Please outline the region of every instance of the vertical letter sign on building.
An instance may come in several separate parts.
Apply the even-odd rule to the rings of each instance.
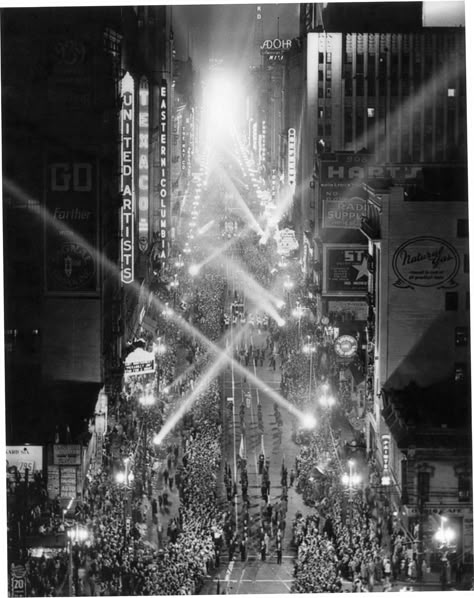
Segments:
[[[292,186],[295,185],[296,175],[296,130],[293,128],[289,128],[288,131],[288,184]]]
[[[132,283],[134,279],[134,203],[133,180],[134,156],[134,82],[130,74],[126,73],[122,81],[122,99],[123,105],[121,115],[121,187],[123,202],[121,213],[121,279],[123,283],[128,284]]]
[[[158,179],[159,199],[159,216],[158,220],[159,224],[159,258],[163,263],[167,257],[167,236],[168,206],[169,202],[168,191],[169,184],[168,177],[168,103],[167,84],[164,79],[160,88],[159,134],[159,175]]]
[[[139,248],[141,252],[145,252],[148,248],[149,214],[149,90],[147,78],[143,76],[140,80],[139,95],[139,105],[138,124],[139,128],[138,157],[138,224]]]

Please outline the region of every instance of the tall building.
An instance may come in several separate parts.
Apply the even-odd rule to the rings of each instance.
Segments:
[[[439,181],[436,196],[409,196],[403,187],[376,181],[367,185],[367,215],[362,220],[361,229],[368,238],[369,278],[369,312],[366,341],[367,445],[378,464],[382,487],[414,539],[416,551],[423,553],[429,567],[435,565],[443,555],[433,538],[434,532],[440,525],[440,517],[448,517],[457,542],[451,548],[459,561],[472,566],[472,449],[470,375],[470,322],[468,219],[467,191],[453,195],[450,183]]]
[[[119,323],[120,305],[120,283],[113,266],[118,263],[119,164],[118,141],[119,82],[122,68],[122,41],[135,17],[132,10],[43,8],[36,11],[8,9],[2,12],[2,73],[4,84],[2,94],[4,231],[6,362],[5,366],[7,443],[53,441],[56,431],[64,438],[67,424],[75,437],[84,432],[83,419],[92,413],[100,389],[118,363],[117,347],[113,340]]]

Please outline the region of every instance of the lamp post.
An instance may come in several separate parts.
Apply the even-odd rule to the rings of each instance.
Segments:
[[[304,309],[301,305],[299,301],[296,301],[296,306],[292,313],[298,320],[298,342],[300,342],[301,338],[301,319],[304,313]]]
[[[67,533],[69,549],[69,596],[78,595],[78,567],[75,566],[73,556],[73,550],[77,545],[85,542],[89,537],[89,531],[84,527],[76,523],[75,526],[68,530]],[[73,584],[75,586],[75,590],[73,593]]]
[[[355,468],[355,464],[352,459],[348,461],[349,471],[344,473],[342,477],[342,483],[347,487],[349,494],[349,501],[352,502],[353,500],[353,494],[359,485],[361,480],[361,476],[356,472]]]
[[[172,282],[171,281],[170,286],[173,290],[173,307],[175,310],[176,304],[176,300],[177,290],[179,286],[179,281],[177,277],[177,274],[174,274],[174,278]]]
[[[454,543],[456,536],[455,532],[448,524],[448,518],[442,515],[440,516],[440,526],[434,535],[434,539],[437,543],[440,554],[441,575],[440,577],[443,591],[445,588],[447,583],[449,583],[447,568],[448,564],[448,553],[455,551],[455,543]]]
[[[146,484],[146,466],[147,444],[147,437],[148,415],[149,409],[155,404],[156,400],[155,396],[150,393],[140,397],[139,401],[141,405],[144,409],[143,428],[143,435],[144,439],[143,446],[143,453],[142,476],[142,481],[143,485],[142,492],[145,490]]]
[[[290,292],[294,285],[293,281],[290,278],[288,274],[287,277],[283,285],[287,293],[287,297],[288,309],[290,309]]]
[[[310,365],[309,375],[308,401],[309,403],[311,400],[312,381],[313,363],[313,355],[316,351],[315,345],[311,343],[311,337],[307,334],[307,343],[303,345],[302,351],[309,356],[309,367]]]

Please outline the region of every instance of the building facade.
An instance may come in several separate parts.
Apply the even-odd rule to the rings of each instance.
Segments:
[[[470,394],[470,325],[468,219],[467,193],[452,197],[450,187],[438,188],[441,198],[410,198],[402,186],[393,186],[380,181],[367,185],[367,215],[362,219],[361,228],[368,238],[370,314],[367,324],[367,357],[368,383],[367,441],[368,449],[377,461],[383,485],[413,536],[418,551],[422,551],[430,562],[436,565],[444,555],[433,538],[444,516],[455,529],[456,543],[452,548],[453,558],[472,564],[472,448]]]

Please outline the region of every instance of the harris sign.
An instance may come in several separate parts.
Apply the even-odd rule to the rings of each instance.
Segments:
[[[454,280],[460,268],[460,257],[455,248],[445,240],[436,237],[426,236],[420,236],[407,241],[397,248],[392,258],[392,267],[397,277],[394,286],[398,288],[407,288],[414,289],[415,287],[445,289],[455,288],[458,283]]]

